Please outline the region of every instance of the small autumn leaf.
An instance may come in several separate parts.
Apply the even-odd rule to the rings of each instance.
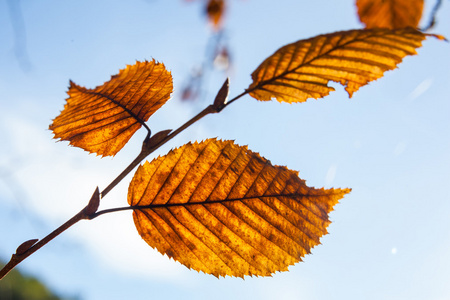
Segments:
[[[217,276],[237,276],[242,277],[246,275],[269,276],[277,271],[286,271],[289,266],[301,261],[301,257],[309,253],[312,247],[320,243],[320,237],[327,233],[326,227],[330,224],[328,216],[333,207],[351,189],[317,189],[306,186],[305,181],[298,177],[298,172],[279,166],[274,166],[267,160],[255,153],[230,141],[209,139],[201,143],[187,144],[139,167],[129,186],[128,202],[133,209],[133,217],[137,230],[144,240],[152,247],[192,269]]]
[[[394,30],[380,29],[353,30],[338,32],[314,37],[306,40],[302,40],[282,47],[264,61],[252,74],[253,82],[247,90],[251,96],[258,100],[267,101],[275,98],[281,102],[303,102],[310,98],[318,99],[327,95],[335,89],[328,85],[329,81],[337,82],[343,85],[350,96],[362,86],[383,76],[384,71],[395,69],[405,56],[416,54],[416,50],[427,36],[433,36],[441,39],[445,39],[441,36],[426,34],[411,28]]]
[[[409,27],[417,28],[422,15],[424,0],[356,0],[356,4],[360,21],[366,25],[366,28],[386,28],[393,29]]]
[[[69,141],[71,145],[79,147],[91,153],[97,153],[97,155],[108,156],[114,155],[121,150],[131,137],[149,118],[155,112],[169,99],[173,89],[172,76],[162,63],[158,63],[153,60],[129,65],[102,85],[92,89],[87,89],[70,82],[70,87],[68,93],[69,97],[63,111],[53,121],[49,128],[54,134],[54,138]]]

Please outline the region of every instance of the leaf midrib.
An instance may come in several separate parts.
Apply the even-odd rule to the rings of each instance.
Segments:
[[[176,203],[153,204],[143,205],[130,205],[130,209],[144,209],[177,207],[180,207],[196,205],[200,205],[219,204],[228,202],[243,201],[252,199],[265,198],[292,197],[290,198],[305,197],[322,197],[325,195],[321,195],[299,194],[292,193],[290,194],[282,194],[268,195],[252,196],[236,198],[217,200],[208,200],[192,202]]]
[[[373,34],[365,36],[364,38],[358,38],[342,44],[337,47],[333,48],[328,51],[321,54],[320,55],[310,59],[310,60],[303,63],[298,66],[291,69],[289,69],[283,72],[279,75],[271,78],[267,80],[262,81],[254,87],[246,90],[248,94],[249,93],[253,92],[255,90],[260,89],[265,85],[269,84],[274,81],[276,81],[281,78],[305,66],[311,65],[312,62],[325,56],[332,52],[345,47],[355,42],[360,42],[365,41],[369,38],[375,37],[381,35],[377,34],[373,33]],[[343,36],[344,35],[341,35],[341,40]]]
[[[128,109],[128,108],[112,98],[111,98],[106,95],[88,90],[86,90],[82,92],[92,95],[94,95],[108,99],[110,101],[121,108],[125,111],[139,123],[143,126],[148,130],[150,131],[150,130],[144,120],[143,120],[136,115],[132,110]]]

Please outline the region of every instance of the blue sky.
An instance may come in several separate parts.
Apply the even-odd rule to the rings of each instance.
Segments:
[[[337,90],[325,98],[292,105],[273,102],[261,103],[246,95],[220,114],[207,117],[161,148],[155,155],[160,155],[189,141],[215,137],[234,140],[278,164],[297,170],[311,187],[350,187],[354,190],[337,205],[331,215],[330,232],[303,262],[290,267],[289,272],[275,274],[272,278],[220,279],[190,270],[151,249],[136,233],[130,212],[112,214],[78,224],[23,262],[19,269],[39,277],[57,292],[86,299],[234,299],[448,299],[450,295],[450,191],[450,103],[450,44],[429,38],[418,51],[419,55],[405,58],[397,70],[387,72],[384,77],[361,88],[350,100],[341,86],[333,84]],[[153,131],[176,128],[210,103],[226,77],[223,72],[211,73],[205,80],[205,98],[192,103],[181,102],[180,94],[193,66],[201,64],[211,31],[201,11],[201,1],[41,1],[21,0],[20,4],[25,37],[16,41],[6,0],[0,0],[0,259],[7,260],[19,244],[27,239],[43,237],[83,207],[97,185],[103,189],[138,153],[145,131],[138,132],[116,157],[103,159],[53,140],[48,126],[64,105],[69,79],[89,89],[101,84],[128,64],[152,58],[164,63],[175,79],[173,98],[148,121]],[[233,62],[230,78],[230,97],[239,94],[251,83],[250,75],[263,60],[283,45],[320,34],[360,27],[353,1],[295,1],[235,0],[230,3],[226,23],[226,32]],[[128,178],[104,199],[101,208],[126,205]],[[434,32],[450,38],[450,3],[444,0]],[[435,1],[426,1],[424,24]],[[18,58],[14,49],[17,42],[27,50]]]

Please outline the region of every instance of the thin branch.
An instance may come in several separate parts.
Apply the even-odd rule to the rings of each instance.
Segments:
[[[41,248],[56,237],[69,228],[81,220],[90,220],[89,216],[97,211],[100,199],[99,195],[99,191],[98,186],[94,192],[86,207],[62,225],[42,239],[38,241],[37,239],[30,240],[23,243],[18,247],[15,254],[13,254],[10,260],[0,271],[0,280],[4,277],[17,265],[29,256]]]
[[[36,243],[27,250],[25,251],[18,251],[14,254],[12,256],[9,262],[5,265],[3,269],[0,270],[0,280],[8,274],[12,269],[29,256],[38,250],[57,236],[75,224],[79,221],[85,219],[89,219],[84,210],[81,211],[69,220],[48,235],[41,240]]]
[[[434,27],[437,21],[436,20],[436,16],[441,6],[442,2],[442,0],[437,0],[435,6],[434,6],[430,15],[430,20],[428,24],[428,25],[421,29],[421,31],[427,31]]]
[[[137,157],[117,176],[101,193],[101,198],[103,199],[106,195],[109,192],[124,178],[138,165],[149,155],[148,150],[147,151],[143,145],[143,147],[141,151]]]

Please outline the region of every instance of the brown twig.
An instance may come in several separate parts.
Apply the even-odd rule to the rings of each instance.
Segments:
[[[442,2],[442,0],[437,0],[435,5],[432,10],[430,16],[430,20],[428,24],[428,25],[421,29],[421,31],[427,31],[434,27],[437,21],[436,22],[436,17],[437,13],[441,6]]]
[[[34,240],[27,241],[21,244],[17,249],[15,254],[13,254],[9,262],[0,271],[0,279],[6,276],[12,269],[29,256],[35,252],[66,230],[81,220],[85,219],[88,220],[89,218],[89,211],[91,214],[95,213],[98,207],[99,195],[99,191],[97,187],[87,206],[69,220],[42,239],[38,241]],[[28,243],[32,241],[34,243]]]

